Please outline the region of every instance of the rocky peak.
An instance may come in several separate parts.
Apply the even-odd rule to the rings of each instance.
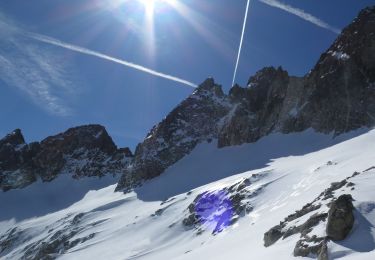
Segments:
[[[104,127],[100,125],[86,125],[68,129],[66,132],[53,136],[49,137],[45,139],[41,142],[41,146],[44,148],[52,147],[54,150],[58,150],[64,153],[68,153],[72,152],[77,149],[97,149],[108,154],[112,154],[118,149]]]
[[[245,88],[242,87],[236,83],[229,91],[229,96],[233,101],[240,100],[243,98],[245,98],[246,94],[247,93]]]
[[[372,83],[375,81],[375,72],[374,74],[375,66],[374,62],[375,56],[375,6],[366,8],[360,12],[357,18],[355,18],[353,22],[345,28],[340,35],[328,50],[320,58],[313,71],[320,71],[329,65],[332,69],[336,65],[341,66],[346,63],[354,63]]]
[[[19,129],[14,130],[14,131],[7,135],[2,139],[0,139],[0,147],[6,144],[8,144],[14,146],[25,144],[25,141],[20,129]]]
[[[375,7],[370,7],[362,11],[359,15],[342,33],[328,50],[321,56],[319,61],[311,72],[303,78],[293,77],[281,68],[265,67],[249,79],[248,88],[242,88],[238,86],[234,86],[229,93],[230,99],[236,106],[228,118],[219,134],[219,146],[236,145],[254,141],[274,131],[286,133],[300,131],[311,128],[319,132],[339,134],[366,126],[371,126],[375,124],[375,26]]]
[[[203,83],[199,85],[192,95],[195,96],[212,96],[223,97],[224,95],[224,93],[221,86],[216,84],[213,78],[211,77],[209,78],[207,78]]]
[[[205,141],[209,141],[217,137],[219,120],[227,114],[230,104],[227,97],[223,92],[220,85],[215,84],[214,79],[210,78],[202,83],[191,95],[168,114],[165,119],[153,128],[142,143],[137,146],[134,159],[131,165],[121,179],[116,190],[128,189],[138,185],[144,180],[158,176],[166,169],[192,151],[197,144]]]
[[[352,130],[365,126],[372,126],[375,122],[375,83],[375,7],[369,7],[361,12],[357,18],[348,26],[344,29],[332,46],[321,56],[317,64],[314,68],[305,78],[304,95],[301,99],[301,104],[303,108],[295,124],[303,128],[312,127],[317,131],[326,133],[333,132],[337,135]]]
[[[275,103],[284,98],[286,93],[289,80],[289,74],[281,68],[268,67],[256,73],[256,75],[250,78],[248,86],[248,98],[250,109],[254,111],[258,111],[264,109],[265,107]]]
[[[229,93],[229,97],[234,107],[229,115],[225,118],[225,122],[219,133],[218,140],[219,147],[241,144],[245,142],[252,142],[258,140],[259,138],[268,134],[272,131],[278,129],[278,122],[283,112],[287,113],[283,107],[289,106],[293,103],[290,97],[292,93],[288,93],[289,84],[290,78],[287,72],[281,68],[267,67],[256,73],[250,80],[247,88],[243,88],[237,85],[232,88]],[[288,105],[283,104],[287,101]]]
[[[118,174],[122,173],[132,159],[132,154],[129,148],[118,149],[104,127],[99,125],[86,125],[69,129],[63,133],[48,137],[39,143],[25,144],[20,131],[16,131],[1,141],[10,140],[14,143],[23,143],[21,147],[18,146],[0,145],[0,189],[5,191],[11,189],[22,188],[34,182],[39,178],[43,181],[51,181],[61,174],[70,174],[73,178],[94,177],[99,177],[109,174]]]
[[[250,77],[248,81],[248,87],[251,88],[263,88],[268,86],[272,84],[273,81],[289,77],[287,71],[283,70],[281,66],[277,68],[270,66],[271,67],[266,67],[257,72],[256,73],[255,75]]]

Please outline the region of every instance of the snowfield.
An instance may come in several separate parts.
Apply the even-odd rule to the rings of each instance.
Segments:
[[[351,194],[354,200],[355,212],[355,226],[345,241],[328,243],[328,251],[331,259],[375,259],[375,167],[375,130],[363,130],[333,138],[329,135],[318,134],[309,130],[302,133],[285,135],[273,134],[260,140],[256,143],[218,149],[215,141],[198,145],[193,152],[165,171],[161,176],[147,182],[141,187],[127,194],[114,191],[117,178],[110,179],[75,181],[63,176],[51,183],[36,183],[22,190],[14,190],[0,194],[0,259],[37,259],[47,255],[61,259],[150,259],[154,260],[181,259],[294,259],[293,249],[300,236],[296,234],[279,240],[271,246],[265,248],[263,239],[264,233],[288,216],[316,198],[334,182],[342,181],[356,172],[361,173],[350,179],[355,188],[343,187],[333,192],[335,197],[344,194]],[[182,223],[189,215],[189,207],[200,193],[225,189],[237,183],[247,183],[244,190],[248,196],[242,202],[252,206],[250,212],[242,212],[236,221],[219,233],[213,234],[210,223],[189,227]],[[325,226],[321,223],[311,232],[325,236]]]

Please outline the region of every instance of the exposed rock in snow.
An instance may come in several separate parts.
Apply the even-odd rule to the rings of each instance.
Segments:
[[[290,215],[286,218],[278,225],[272,228],[264,234],[264,246],[268,247],[274,244],[280,239],[284,239],[297,234],[302,234],[296,244],[293,252],[294,256],[301,256],[305,257],[313,255],[321,259],[328,259],[327,244],[330,239],[335,241],[340,240],[344,240],[352,229],[354,221],[352,198],[351,194],[346,194],[338,196],[335,194],[346,192],[350,193],[354,188],[355,184],[349,181],[362,173],[356,172],[351,176],[341,181],[332,183],[330,187],[323,192],[312,202],[307,204],[301,209]]]
[[[327,227],[326,231],[329,238],[336,241],[344,240],[352,229],[354,222],[353,206],[352,202],[353,198],[349,195],[341,195],[331,204],[327,223]]]

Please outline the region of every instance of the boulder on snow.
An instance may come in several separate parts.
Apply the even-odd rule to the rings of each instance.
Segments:
[[[272,228],[264,234],[264,246],[266,247],[270,246],[280,239],[283,235],[282,228],[284,227],[280,225],[278,225]]]
[[[326,230],[327,235],[331,240],[337,241],[344,240],[352,229],[354,222],[353,208],[352,200],[353,200],[351,195],[345,194],[347,195],[342,195],[336,200],[332,203],[329,212],[328,220]]]

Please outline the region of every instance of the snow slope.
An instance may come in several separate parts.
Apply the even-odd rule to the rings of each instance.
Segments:
[[[350,180],[355,184],[355,190],[341,189],[336,191],[335,196],[345,193],[353,194],[356,218],[355,226],[348,238],[340,243],[329,242],[329,253],[332,259],[375,259],[375,190],[373,186],[375,179],[375,169],[364,171],[375,166],[375,130],[352,133],[334,139],[330,136],[317,134],[309,130],[302,133],[286,135],[274,134],[264,138],[255,143],[221,149],[217,149],[215,142],[202,144],[195,148],[193,152],[168,169],[163,175],[148,182],[133,192],[126,194],[113,192],[115,185],[87,192],[84,197],[78,196],[75,203],[59,211],[32,218],[24,217],[11,220],[3,210],[11,207],[4,202],[11,197],[13,203],[23,203],[16,193],[0,193],[0,259],[38,258],[47,255],[66,259],[143,259],[293,259],[293,248],[299,236],[295,235],[279,241],[267,248],[263,246],[263,237],[264,233],[307,203],[312,201],[333,182],[340,181],[352,175],[356,171],[362,173]],[[198,227],[188,227],[182,224],[184,219],[189,215],[189,205],[203,192],[221,190],[249,178],[253,181],[245,188],[248,195],[246,201],[252,208],[251,212],[241,214],[238,221],[214,236],[210,225],[202,225],[203,232],[199,232]],[[55,188],[48,191],[45,197],[69,194],[69,190]],[[324,227],[318,227],[313,232],[324,232]]]

